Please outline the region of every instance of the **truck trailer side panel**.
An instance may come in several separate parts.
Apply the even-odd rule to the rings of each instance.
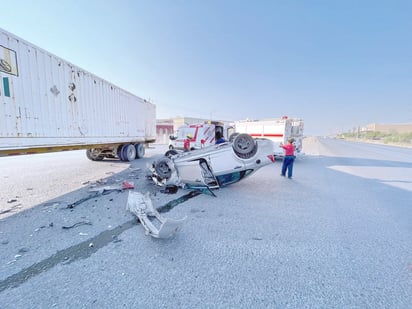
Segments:
[[[5,150],[80,145],[118,144],[127,143],[144,143],[156,141],[156,110],[155,105],[120,88],[46,51],[31,44],[5,31],[0,28],[0,151]]]

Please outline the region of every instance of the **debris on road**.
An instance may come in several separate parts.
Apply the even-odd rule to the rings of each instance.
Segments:
[[[123,181],[123,183],[119,184],[109,185],[97,187],[93,187],[88,190],[91,192],[96,192],[99,194],[107,194],[113,191],[117,191],[121,192],[122,190],[133,189],[134,189],[134,184],[133,182]]]
[[[29,249],[25,247],[23,247],[19,249],[18,252],[20,254],[29,252]]]
[[[89,192],[95,192],[98,194],[107,194],[114,191],[122,191],[122,185],[115,184],[117,185],[110,185],[97,187],[93,187],[89,189]]]
[[[131,173],[127,176],[130,178],[138,179],[139,177],[138,173],[136,172],[138,172],[142,169],[138,168],[129,168],[130,172]]]
[[[124,181],[121,183],[117,184],[100,186],[96,186],[94,185],[89,188],[89,192],[93,193],[89,195],[88,196],[67,205],[68,206],[66,207],[71,209],[93,198],[95,198],[99,196],[100,195],[105,195],[109,194],[114,191],[121,192],[124,190],[134,189],[134,182]],[[99,181],[96,183],[106,183],[106,181]]]
[[[123,241],[117,237],[119,236],[117,236],[117,235],[113,235],[112,238],[112,242],[115,243]]]
[[[54,208],[58,207],[61,202],[62,201],[53,201],[51,202],[46,202],[41,205],[44,207],[50,207]]]
[[[95,192],[95,193],[90,195],[75,202],[67,205],[67,209],[68,208],[72,209],[73,208],[90,199],[97,197],[99,194],[99,192]]]
[[[187,217],[178,220],[167,218],[162,217],[153,205],[149,191],[144,195],[141,193],[134,191],[129,191],[129,194],[126,209],[130,211],[137,216],[142,225],[146,231],[146,235],[150,235],[156,238],[167,238],[173,236],[181,227],[183,223],[187,218]]]
[[[122,184],[122,188],[125,189],[134,189],[134,183],[132,182],[124,181]]]
[[[177,193],[178,189],[178,186],[172,185],[167,185],[165,188],[165,189],[159,191],[166,194],[173,194]]]
[[[0,215],[1,215],[11,212],[15,212],[22,208],[22,204],[21,203],[13,205],[11,208],[6,209],[2,211],[0,211]]]
[[[93,224],[89,221],[82,221],[78,222],[72,225],[68,226],[62,226],[62,229],[69,229],[77,227],[83,225],[91,225]]]

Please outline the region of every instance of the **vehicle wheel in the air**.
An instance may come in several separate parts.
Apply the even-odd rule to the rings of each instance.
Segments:
[[[104,156],[100,155],[96,155],[93,151],[93,149],[87,149],[86,151],[86,155],[89,160],[96,161],[102,161],[104,158]]]
[[[133,161],[136,157],[136,149],[134,145],[130,144],[126,144],[122,146],[121,152],[123,160],[124,161]]]
[[[166,158],[162,158],[155,162],[155,167],[154,165],[155,170],[158,175],[159,176],[164,179],[168,179],[171,176],[172,172],[170,165],[171,164],[173,164],[170,159]]]
[[[174,149],[170,149],[172,150],[168,150],[165,154],[165,156],[170,158],[172,156],[178,154],[178,151]]]
[[[251,158],[252,157],[256,154],[257,150],[257,145],[254,139],[248,134],[239,134],[234,138],[232,146],[234,151],[238,157],[245,159]]]
[[[144,144],[140,143],[136,144],[135,143],[136,153],[136,158],[143,158],[145,154],[145,149]]]

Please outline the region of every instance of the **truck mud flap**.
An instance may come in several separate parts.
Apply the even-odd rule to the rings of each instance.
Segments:
[[[178,231],[180,230],[183,224],[187,217],[178,220],[162,217],[153,205],[152,200],[151,202],[149,191],[144,196],[141,192],[129,191],[127,206],[127,209],[137,216],[145,230],[146,235],[149,235],[156,238],[168,238],[174,235]]]

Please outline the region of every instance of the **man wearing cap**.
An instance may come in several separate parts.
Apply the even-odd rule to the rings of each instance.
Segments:
[[[190,139],[192,138],[191,134],[188,134],[186,139],[184,141],[184,151],[186,152],[190,151]]]
[[[295,148],[293,144],[294,140],[293,138],[289,138],[288,140],[288,144],[284,145],[281,142],[279,146],[284,149],[284,157],[282,167],[281,176],[286,176],[286,169],[288,172],[288,178],[290,179],[292,178],[293,166],[295,158],[296,158],[294,154]]]

